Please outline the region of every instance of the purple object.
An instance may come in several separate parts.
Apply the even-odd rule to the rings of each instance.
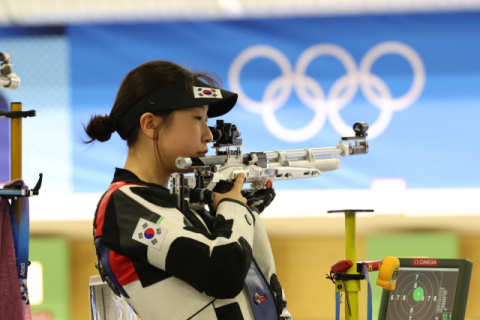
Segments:
[[[12,234],[12,230],[9,213],[9,207],[10,205],[7,200],[0,199],[0,307],[2,318],[8,319],[21,320],[24,318],[24,314],[20,295],[18,274],[17,269],[15,255],[14,243]]]

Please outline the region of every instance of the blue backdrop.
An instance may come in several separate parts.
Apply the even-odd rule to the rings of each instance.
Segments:
[[[265,151],[334,146],[342,135],[350,134],[349,127],[355,122],[364,121],[372,125],[369,155],[342,158],[342,169],[326,174],[322,178],[276,183],[277,189],[369,188],[372,179],[385,177],[404,178],[409,188],[453,188],[480,187],[480,171],[476,167],[480,159],[474,138],[480,113],[478,106],[480,99],[480,13],[456,13],[451,14],[399,15],[317,18],[109,25],[79,25],[66,28],[70,59],[71,97],[72,187],[75,192],[100,192],[105,190],[112,177],[115,166],[123,167],[127,152],[126,144],[116,136],[110,142],[87,147],[78,142],[81,137],[85,138],[82,127],[94,113],[109,114],[119,85],[126,74],[141,63],[155,59],[170,60],[198,69],[208,69],[218,74],[228,90],[243,92],[237,105],[224,119],[237,124],[241,131],[246,151]]]

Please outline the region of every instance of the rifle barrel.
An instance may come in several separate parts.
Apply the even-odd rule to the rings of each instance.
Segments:
[[[307,160],[294,160],[290,161],[290,167],[296,167],[305,168],[307,171],[310,166],[323,172],[326,171],[333,171],[339,169],[341,164],[340,159],[332,157],[330,158],[316,159],[314,165]],[[272,161],[274,162],[268,162],[268,168],[277,168],[284,167],[278,162]]]
[[[336,147],[327,147],[325,148],[317,148],[311,149],[315,157],[330,156],[339,156],[342,154],[342,150]],[[304,148],[299,150],[292,150],[284,151],[288,159],[295,159],[305,157],[307,156],[307,152]],[[270,152],[265,152],[268,161],[274,161],[279,158],[278,151],[272,151]]]

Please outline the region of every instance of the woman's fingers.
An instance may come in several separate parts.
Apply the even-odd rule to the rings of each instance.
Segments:
[[[245,174],[241,173],[239,174],[238,174],[235,182],[232,188],[229,192],[223,194],[217,193],[215,193],[215,200],[213,204],[212,203],[212,207],[216,210],[218,204],[222,199],[227,198],[236,200],[242,202],[246,204],[247,203],[247,199],[241,194],[241,192],[245,178]]]
[[[239,194],[240,199],[237,200],[239,200],[246,204],[247,203],[247,199],[246,198],[242,196],[241,191],[243,187],[243,184],[245,180],[245,174],[243,173],[239,173],[241,174],[238,174],[232,190],[233,191]]]
[[[235,191],[240,192],[242,190],[245,177],[244,173],[240,173],[239,175],[238,173],[236,180],[232,189],[237,190]]]

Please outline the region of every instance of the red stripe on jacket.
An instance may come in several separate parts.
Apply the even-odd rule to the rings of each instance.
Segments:
[[[116,278],[119,284],[123,286],[128,284],[139,279],[132,262],[131,258],[121,255],[117,253],[110,249],[109,260],[110,267]],[[108,203],[113,193],[117,190],[123,186],[128,185],[136,185],[138,184],[128,183],[124,181],[118,181],[110,185],[108,190],[105,194],[100,203],[97,214],[95,226],[96,226],[95,235],[94,237],[102,236],[102,231],[105,219],[105,214]]]
[[[134,281],[139,280],[138,276],[133,265],[132,259],[117,253],[110,249],[109,259],[110,267],[120,285],[124,286]]]
[[[136,185],[132,183],[128,183],[124,181],[117,181],[119,182],[112,183],[109,187],[108,191],[105,194],[100,203],[97,213],[95,227],[96,228],[94,237],[102,236],[102,231],[104,223],[105,217],[106,208],[109,201],[113,193],[120,188],[125,185]]]

